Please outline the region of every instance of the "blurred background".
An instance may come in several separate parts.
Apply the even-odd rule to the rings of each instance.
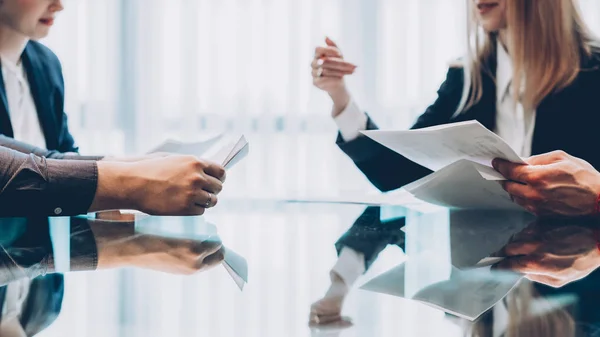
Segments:
[[[432,100],[447,71],[448,63],[461,55],[465,45],[465,0],[101,0],[65,0],[65,8],[45,42],[57,53],[63,63],[66,85],[66,107],[71,129],[85,154],[125,154],[142,153],[167,138],[195,140],[210,132],[243,132],[250,139],[255,165],[249,163],[228,187],[227,192],[242,197],[252,196],[280,197],[290,193],[309,194],[370,188],[348,163],[332,144],[335,139],[335,125],[330,117],[330,101],[327,95],[312,86],[309,66],[316,46],[324,43],[325,35],[337,41],[347,59],[359,66],[357,73],[346,80],[356,100],[384,128],[408,127]],[[600,0],[580,0],[586,18],[596,32],[600,32]],[[312,173],[322,166],[337,166],[350,168],[338,176],[315,178]],[[312,169],[304,170],[296,163],[308,161]],[[255,178],[269,175],[269,182]],[[320,151],[305,151],[319,146]]]
[[[465,0],[65,0],[65,11],[58,17],[50,36],[43,42],[53,49],[62,61],[66,85],[66,108],[71,129],[84,154],[126,154],[143,153],[167,138],[192,141],[214,132],[244,133],[251,144],[251,155],[230,174],[224,193],[232,198],[278,198],[290,196],[326,195],[373,189],[335,146],[336,128],[330,117],[331,104],[327,96],[312,86],[309,66],[316,46],[323,44],[326,35],[337,41],[347,59],[360,66],[355,74],[347,81],[356,101],[384,128],[406,128],[435,97],[436,91],[445,76],[449,62],[460,56],[465,46]],[[120,271],[91,276],[85,273],[69,274],[63,316],[44,336],[59,336],[66,328],[78,335],[115,336],[117,325],[125,321],[135,322],[137,315],[154,316],[143,310],[149,289],[165,289],[158,296],[178,306],[186,296],[213,301],[230,300],[235,296],[228,280],[221,284],[213,280],[181,279],[135,271]],[[299,216],[295,224],[283,224],[277,212],[252,215],[240,213],[218,218],[218,227],[238,229],[229,236],[239,238],[233,247],[252,261],[273,258],[268,247],[259,246],[266,236],[290,239],[277,241],[277,252],[289,252],[278,257],[277,263],[317,264],[325,271],[319,277],[324,287],[291,294],[291,284],[302,288],[302,280],[280,280],[268,270],[252,270],[255,281],[263,274],[274,277],[269,284],[259,286],[271,300],[256,298],[251,312],[276,314],[279,306],[288,301],[303,300],[309,304],[313,293],[319,294],[326,289],[328,271],[335,261],[333,243],[359,213],[360,209],[345,220],[325,211],[317,216]],[[580,0],[585,17],[596,33],[600,35],[600,0]],[[309,242],[295,244],[297,237],[312,241],[315,237],[332,245],[325,258],[307,259]],[[105,307],[89,307],[96,290],[108,288],[118,289],[114,294],[114,302],[96,300]],[[176,335],[183,330],[172,331],[181,319],[174,313],[162,322],[165,335]],[[393,334],[398,313],[390,305],[390,324],[381,328]],[[307,233],[307,224],[322,220],[323,231]],[[248,316],[245,324],[284,324],[291,322],[255,322]],[[197,313],[209,321],[210,310],[204,308]],[[240,232],[238,227],[240,221],[247,222],[248,230]],[[179,284],[185,292],[167,285]],[[104,319],[99,323],[93,318],[101,315]]]

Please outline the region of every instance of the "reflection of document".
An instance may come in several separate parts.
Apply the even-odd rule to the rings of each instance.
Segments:
[[[473,269],[464,271],[453,268],[450,276],[445,280],[431,284],[423,284],[414,295],[405,293],[406,275],[407,265],[411,263],[426,264],[432,262],[425,259],[414,258],[374,278],[361,287],[361,289],[415,300],[430,306],[472,321],[476,319],[503,299],[519,283],[521,276],[513,273],[492,271],[488,268]]]
[[[223,265],[236,284],[241,291],[244,287],[248,280],[248,268],[247,261],[241,256],[229,249],[225,249],[225,254],[224,258]]]
[[[402,131],[384,131],[376,130],[362,132],[367,136],[405,157],[410,160],[430,169],[436,171],[461,159],[465,159],[491,167],[491,161],[495,158],[500,158],[517,163],[524,163],[514,150],[501,138],[476,121],[465,122],[442,125],[428,128]]]
[[[509,195],[502,187],[498,181],[483,179],[479,169],[484,166],[467,160],[460,160],[404,187],[409,192],[417,198],[430,203],[446,207],[469,209],[493,209],[524,210],[512,201]]]
[[[451,261],[453,266],[459,269],[475,268],[489,266],[500,262],[503,258],[494,256],[510,241],[511,236],[520,232],[537,218],[533,215],[524,211],[512,212],[501,210],[452,210],[450,214],[450,239]]]

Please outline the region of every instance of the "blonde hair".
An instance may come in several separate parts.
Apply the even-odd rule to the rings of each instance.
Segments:
[[[567,302],[561,305],[561,301],[541,297],[531,282],[524,280],[507,296],[506,307],[509,316],[508,323],[503,334],[506,337],[573,337],[577,336],[577,325],[569,309],[570,304]],[[493,337],[494,333],[493,328],[493,311],[491,310],[485,314],[471,326],[467,328],[465,336],[474,337]]]
[[[553,92],[563,89],[573,82],[581,69],[582,58],[591,56],[592,50],[598,47],[597,41],[586,25],[579,11],[577,0],[506,0],[507,10],[507,46],[513,62],[513,90],[515,98],[519,97],[526,111],[535,109],[545,97]],[[487,33],[479,26],[473,1],[467,0],[469,18],[467,27],[468,33],[468,51],[466,59],[458,66],[463,67],[465,76],[462,100],[456,114],[468,109],[480,101],[483,93],[482,82],[482,71],[495,78],[487,66],[487,61],[495,54],[498,38],[497,33]]]

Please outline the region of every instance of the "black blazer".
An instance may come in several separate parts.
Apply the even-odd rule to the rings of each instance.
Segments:
[[[27,45],[22,56],[22,60],[43,132],[45,137],[47,149],[62,152],[77,152],[79,148],[75,146],[74,140],[68,129],[67,117],[64,111],[64,84],[61,65],[57,57],[50,49],[35,41],[30,41]],[[0,133],[9,137],[14,136],[9,116],[8,102],[3,78],[0,71]]]
[[[582,70],[571,85],[546,97],[536,109],[535,128],[532,143],[532,154],[536,155],[558,150],[562,150],[572,155],[586,160],[600,170],[600,149],[597,138],[600,128],[600,51],[595,51],[591,57],[582,59]],[[470,120],[476,120],[490,130],[495,129],[496,101],[496,86],[495,81],[496,59],[495,52],[493,57],[488,61],[482,70],[483,88],[483,96],[477,104],[456,117],[452,117],[459,105],[462,94],[464,79],[463,70],[459,68],[452,68],[448,71],[446,79],[438,91],[438,98],[417,120],[411,129],[418,129],[437,125]],[[364,136],[345,143],[339,134],[337,144],[354,162],[357,166],[378,189],[385,191],[397,189],[432,172]],[[378,128],[369,117],[367,128],[371,130]]]

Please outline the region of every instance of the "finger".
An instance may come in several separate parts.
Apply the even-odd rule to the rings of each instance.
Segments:
[[[219,237],[211,237],[203,241],[193,241],[193,243],[190,250],[191,250],[192,254],[196,255],[198,259],[203,259],[209,256],[214,254],[222,249],[222,243]]]
[[[319,58],[328,56],[331,57],[337,57],[342,58],[343,56],[341,52],[338,48],[334,47],[326,46],[328,47],[317,47],[315,50],[315,58]]]
[[[204,175],[204,177],[201,188],[205,191],[215,194],[219,194],[222,190],[223,189],[223,185],[222,181],[212,176],[208,175]]]
[[[532,187],[528,185],[524,185],[516,182],[509,181],[505,181],[502,185],[505,191],[509,193],[513,198],[532,199],[537,195],[536,190],[532,188]]]
[[[331,58],[322,58],[314,62],[317,67],[322,67],[326,69],[336,70],[346,72],[354,72],[357,66],[340,58]]]
[[[512,257],[522,255],[530,255],[537,251],[541,244],[537,241],[532,241],[528,240],[526,241],[516,242],[512,242],[508,244],[504,247],[503,252],[506,257]]]
[[[561,280],[547,275],[542,275],[528,274],[524,276],[531,281],[535,282],[549,286],[556,288],[562,287],[565,283]]]
[[[550,164],[566,159],[569,155],[563,151],[555,151],[539,155],[533,156],[525,160],[528,164],[533,165],[546,165]]]
[[[531,170],[531,166],[509,162],[501,159],[496,158],[492,162],[493,167],[499,172],[506,178],[513,181],[525,183],[524,179]]]
[[[199,191],[199,194],[196,199],[195,202],[196,205],[205,209],[211,208],[217,205],[218,201],[218,199],[217,195],[207,191]]]
[[[222,182],[224,182],[226,177],[226,172],[225,168],[221,165],[217,164],[218,163],[209,162],[204,169],[204,172],[209,175],[221,181]]]
[[[347,75],[352,74],[339,71],[331,70],[327,69],[323,69],[319,77],[319,75],[318,70],[313,70],[312,74],[313,78],[317,79],[322,78],[336,78],[340,79]]]
[[[328,37],[326,37],[325,41],[328,46],[335,47],[337,48],[338,47],[336,43],[333,40]]]
[[[544,275],[549,273],[550,271],[539,263],[539,256],[528,255],[530,256],[520,256],[508,258],[500,262],[496,265],[495,269],[500,270],[508,270],[524,274],[529,274]]]
[[[224,260],[225,249],[222,246],[218,251],[208,256],[202,260],[202,263],[207,266],[210,267],[214,266],[220,263]]]
[[[342,316],[340,315],[322,316],[324,315],[311,315],[310,318],[310,323],[312,323],[320,325],[328,324],[342,320]]]

